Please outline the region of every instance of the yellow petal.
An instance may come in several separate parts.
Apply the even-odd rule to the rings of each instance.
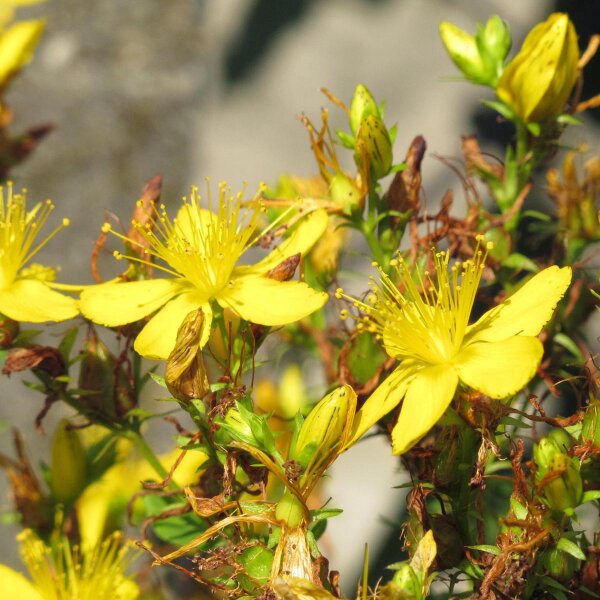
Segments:
[[[0,82],[3,83],[11,76],[17,72],[31,60],[33,53],[45,26],[45,20],[30,20],[16,23],[6,30],[0,36]]]
[[[236,270],[241,274],[258,273],[263,274],[277,266],[284,260],[289,257],[299,253],[304,256],[324,234],[328,224],[328,216],[325,210],[320,209],[312,212],[303,219],[299,223],[292,232],[290,236],[286,239],[276,248],[272,251],[261,261],[253,265],[245,267],[240,267]]]
[[[186,292],[171,300],[147,323],[135,340],[134,347],[139,354],[148,358],[159,359],[167,359],[175,346],[178,331],[184,319],[191,311],[195,310],[201,306],[204,314],[203,329],[199,346],[203,347],[207,342],[211,327],[212,313],[209,303],[203,304],[203,300],[197,292]]]
[[[0,291],[0,312],[16,321],[32,322],[61,321],[75,317],[79,313],[76,300],[52,290],[44,282],[33,279],[16,280],[9,288]]]
[[[419,371],[409,383],[406,392],[398,420],[392,432],[392,438],[393,454],[400,455],[408,450],[437,423],[453,399],[458,382],[458,376],[450,364],[440,364],[442,365],[429,366]]]
[[[355,416],[352,432],[345,447],[347,448],[352,445],[368,430],[383,417],[397,406],[402,400],[406,392],[408,382],[415,374],[419,368],[414,361],[406,360],[398,366],[386,380],[382,382],[366,401]]]
[[[456,369],[461,380],[470,387],[487,395],[492,398],[503,398],[514,394],[521,390],[534,376],[542,358],[543,346],[537,337],[515,336],[499,342],[480,342],[467,345],[461,351],[456,360]]]
[[[557,304],[566,292],[571,280],[571,267],[562,267],[552,266],[538,273],[516,292],[501,304],[487,312],[474,324],[469,327],[464,340],[464,345],[477,341],[499,341],[516,335],[531,336],[536,336],[551,318]]]
[[[118,283],[106,283],[89,287],[82,292],[80,299],[80,309],[87,318],[97,323],[107,326],[118,326],[138,321],[158,309],[185,287],[179,280],[169,279],[156,279],[152,280]]]
[[[264,277],[256,276],[244,276],[236,279],[219,293],[216,298],[221,306],[230,308],[244,319],[254,323],[270,326],[282,325],[294,322],[307,316],[319,309],[326,303],[328,297],[327,293],[314,291],[305,282],[291,281],[281,282]]]
[[[42,596],[28,580],[21,574],[6,566],[0,564],[0,589],[3,593],[3,597],[8,598],[12,598],[20,600],[44,600]]]

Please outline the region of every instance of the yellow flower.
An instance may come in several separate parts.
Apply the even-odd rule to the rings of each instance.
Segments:
[[[76,301],[51,289],[60,285],[52,283],[55,276],[55,270],[35,263],[23,268],[40,249],[61,229],[69,224],[67,218],[43,240],[34,246],[36,238],[54,208],[51,202],[39,203],[31,210],[27,212],[25,192],[13,195],[12,186],[8,184],[5,197],[4,190],[0,187],[0,312],[13,320],[31,322],[60,321],[75,317],[78,313]]]
[[[25,530],[19,537],[21,544],[21,555],[31,577],[31,582],[21,574],[4,565],[0,565],[0,588],[5,598],[17,598],[21,600],[134,600],[140,596],[137,584],[131,579],[125,576],[124,572],[131,561],[127,547],[120,545],[121,538],[120,534],[114,534],[102,542],[92,547],[80,549],[76,547],[72,548],[66,538],[60,539],[53,548],[48,547],[30,530]]]
[[[222,308],[228,308],[247,321],[268,326],[278,326],[301,319],[322,307],[327,299],[327,294],[312,290],[305,282],[276,280],[264,276],[286,258],[308,251],[326,229],[328,216],[320,209],[303,219],[289,238],[256,265],[236,266],[240,256],[260,239],[265,232],[258,231],[263,205],[255,198],[248,207],[243,207],[241,195],[232,196],[222,183],[216,213],[201,207],[197,189],[193,188],[190,200],[186,199],[176,218],[171,221],[163,207],[147,227],[136,227],[149,246],[146,254],[167,263],[161,268],[173,278],[118,283],[112,282],[90,287],[82,293],[80,306],[84,315],[93,321],[108,326],[118,326],[137,321],[157,311],[136,338],[135,348],[138,353],[149,358],[166,359],[174,348],[178,329],[186,316],[193,310],[202,309],[205,320],[199,346],[204,347],[210,333],[213,311],[210,302],[215,300]],[[136,243],[125,238],[130,245]]]
[[[522,389],[535,374],[543,353],[543,347],[537,336],[543,326],[551,317],[557,303],[564,294],[571,280],[571,268],[553,266],[538,273],[512,296],[486,313],[474,324],[468,325],[486,256],[478,244],[473,259],[449,265],[449,255],[443,251],[434,254],[436,275],[435,283],[427,272],[418,286],[401,258],[396,264],[400,289],[381,271],[381,283],[372,285],[373,291],[367,304],[354,301],[367,315],[360,324],[368,328],[380,337],[388,354],[400,361],[399,365],[368,399],[356,416],[352,435],[345,446],[350,446],[378,420],[403,401],[400,414],[392,433],[393,451],[398,455],[410,449],[440,418],[452,400],[459,382],[494,399],[509,397]],[[427,289],[422,295],[419,287]]]
[[[45,19],[29,20],[12,23],[14,15],[14,7],[20,5],[36,4],[41,0],[16,0],[12,1],[2,0],[0,4],[0,88],[4,85],[11,77],[29,63],[45,27]]]
[[[576,31],[567,14],[554,12],[547,20],[533,28],[526,38],[520,51],[507,66],[498,82],[496,90],[498,97],[513,109],[520,118],[528,122],[542,122],[555,118],[561,114],[574,86],[578,76],[579,51]]]

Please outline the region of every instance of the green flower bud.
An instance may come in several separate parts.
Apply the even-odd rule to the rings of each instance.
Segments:
[[[493,15],[484,26],[478,24],[476,36],[469,34],[451,23],[445,22],[441,23],[439,29],[441,39],[451,59],[454,63],[469,80],[477,84],[494,86],[502,72],[505,58],[511,46],[511,36],[507,25],[499,16]]]
[[[372,175],[376,181],[387,175],[392,165],[393,157],[391,139],[383,121],[377,115],[369,115],[362,122],[357,134],[355,150],[355,161],[360,171],[367,180]]]
[[[51,451],[51,487],[55,500],[68,505],[72,503],[84,489],[86,482],[86,452],[78,431],[70,426],[69,421],[63,418],[59,423],[54,433]]]
[[[483,30],[478,31],[478,41],[485,50],[484,53],[492,63],[492,67],[495,71],[496,77],[500,76],[503,69],[503,64],[512,44],[510,30],[507,24],[497,15],[492,15],[488,20]],[[480,38],[483,42],[479,42]]]
[[[274,555],[273,551],[259,544],[246,549],[238,556],[237,561],[244,569],[244,574],[239,573],[237,579],[245,590],[249,592],[255,591],[259,587],[266,586],[270,577]]]
[[[550,467],[554,456],[561,451],[555,442],[547,437],[540,440],[537,444],[534,444],[533,451],[533,459],[538,468],[537,474],[539,479],[547,472]]]
[[[556,548],[552,548],[543,552],[539,559],[539,566],[549,574],[560,580],[570,580],[579,565],[580,561],[571,555]]]
[[[439,26],[439,31],[442,42],[451,60],[465,76],[469,80],[479,84],[486,85],[490,83],[490,79],[481,56],[474,36],[469,34],[452,23],[446,22],[442,22]]]
[[[582,427],[581,438],[583,442],[587,442],[596,445],[600,445],[600,401],[596,400],[589,404],[584,417]]]
[[[553,509],[563,511],[577,507],[581,501],[583,490],[583,485],[577,462],[573,459],[562,453],[558,453],[553,456],[548,473],[545,475],[548,479],[547,483],[543,486],[543,493],[548,505]]]
[[[278,521],[285,523],[285,525],[291,529],[298,528],[305,519],[306,512],[305,508],[298,499],[290,492],[286,490],[284,494],[277,504],[276,509],[275,516]]]
[[[564,429],[559,427],[553,429],[549,432],[547,437],[554,442],[559,449],[563,453],[567,451],[574,445],[575,441],[573,437]]]
[[[356,88],[351,102],[349,122],[352,133],[356,135],[360,127],[363,120],[370,115],[374,115],[380,118],[381,116],[377,105],[370,91],[363,84],[358,84]]]
[[[364,195],[362,195],[353,181],[342,173],[338,172],[331,179],[329,190],[329,194],[332,201],[340,206],[345,213],[350,213],[357,209],[361,209],[364,202]]]
[[[567,14],[554,12],[547,20],[533,28],[526,38],[520,51],[507,66],[499,80],[496,89],[498,97],[509,106],[524,122],[542,122],[554,119],[562,113],[578,76],[579,51],[576,31]]]

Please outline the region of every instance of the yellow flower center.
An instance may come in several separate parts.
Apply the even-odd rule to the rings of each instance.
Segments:
[[[66,538],[59,540],[51,549],[30,530],[26,530],[17,537],[21,543],[21,555],[37,590],[45,600],[133,600],[138,597],[139,591],[136,584],[125,576],[124,572],[131,562],[134,556],[128,552],[130,548],[121,545],[121,534],[117,532],[95,546],[83,550],[76,546],[72,547]]]
[[[193,188],[189,199],[184,198],[184,204],[177,217],[171,220],[163,205],[157,208],[144,226],[135,221],[131,222],[147,245],[139,243],[113,232],[127,243],[139,247],[149,260],[144,260],[134,256],[125,256],[117,252],[116,257],[149,264],[152,258],[161,260],[169,266],[153,265],[170,274],[188,281],[207,299],[213,297],[229,283],[232,272],[240,256],[263,235],[264,231],[255,236],[264,207],[257,197],[245,205],[242,201],[242,193],[232,196],[224,183],[219,186],[218,206],[214,212],[209,189],[207,196],[208,209],[201,207],[201,199],[197,188]],[[104,230],[109,231],[111,227],[106,223]]]
[[[52,202],[48,200],[43,203],[39,203],[30,211],[26,211],[26,197],[24,192],[20,194],[13,194],[12,185],[8,184],[5,197],[3,188],[0,188],[0,290],[7,289],[16,279],[20,269],[61,229],[69,225],[69,221],[65,219],[42,241],[33,247],[35,240],[54,208]],[[30,273],[21,273],[21,275],[34,276],[39,273],[39,267]],[[48,274],[45,270],[44,280],[49,280]]]
[[[371,281],[372,292],[364,303],[353,299],[354,306],[360,309],[366,316],[360,320],[359,327],[374,332],[383,343],[388,354],[399,360],[410,358],[430,364],[439,364],[451,362],[459,352],[465,334],[490,245],[486,245],[486,252],[480,249],[481,235],[472,259],[450,265],[450,255],[446,252],[433,252],[435,278],[426,271],[422,276],[418,270],[413,274],[401,257],[392,261],[397,277],[398,285],[379,267],[380,282]],[[338,291],[338,297],[344,295],[342,291]]]

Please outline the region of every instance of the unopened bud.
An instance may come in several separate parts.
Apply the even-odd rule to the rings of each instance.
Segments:
[[[357,397],[353,389],[347,384],[336,389],[321,400],[311,411],[302,425],[293,449],[290,453],[290,460],[297,460],[305,470],[301,482],[308,480],[312,475],[323,472],[342,450],[351,430],[356,408]]]
[[[571,555],[557,548],[553,548],[543,552],[539,559],[539,566],[550,575],[560,580],[570,580],[579,565],[580,561]]]
[[[363,84],[358,84],[355,90],[350,107],[350,127],[353,134],[356,135],[364,119],[370,115],[374,115],[380,118],[381,117],[378,106],[369,90]]]
[[[349,214],[358,208],[361,209],[364,199],[364,195],[362,195],[354,182],[342,173],[338,171],[332,178],[330,183],[329,194],[332,201],[341,207],[344,212]]]
[[[399,598],[405,598],[408,600],[416,599],[421,597],[421,586],[417,575],[408,562],[403,562],[395,572],[392,579],[392,583],[402,591],[402,595],[398,595]]]
[[[558,453],[553,456],[550,469],[540,484],[543,489],[544,496],[549,506],[554,509],[563,511],[577,507],[580,504],[583,492],[583,485],[577,462],[572,458],[562,453]]]
[[[538,469],[538,479],[546,473],[550,467],[554,456],[561,451],[554,441],[546,437],[540,440],[537,444],[534,444],[533,451],[533,459]]]
[[[183,321],[178,331],[175,346],[168,359],[165,374],[165,382],[170,393],[181,402],[202,398],[210,389],[202,356],[200,342],[204,333],[205,323],[205,318],[201,309],[196,309],[188,314]]]
[[[591,443],[594,445],[600,446],[600,401],[596,400],[589,404],[584,417],[582,427],[581,438],[583,442]]]
[[[71,504],[79,495],[85,487],[86,479],[86,467],[85,448],[82,442],[78,431],[70,426],[68,420],[64,419],[59,422],[54,434],[51,452],[51,488],[56,501],[66,504]]]
[[[355,161],[360,170],[364,168],[370,169],[370,173],[365,173],[367,180],[371,174],[376,181],[387,175],[392,165],[393,158],[391,138],[385,125],[381,119],[375,115],[369,115],[362,122],[356,138],[355,157]]]
[[[300,525],[305,518],[305,509],[300,501],[293,494],[286,490],[284,494],[277,504],[275,515],[277,520],[284,523],[288,528],[292,529],[300,526]]]
[[[0,85],[3,86],[8,79],[23,68],[31,59],[45,27],[45,20],[29,20],[15,23],[3,31],[0,40],[0,51],[3,58],[0,67]]]
[[[579,51],[576,30],[566,13],[553,13],[547,20],[533,28],[526,38],[520,51],[507,66],[499,80],[496,89],[498,97],[510,107],[525,122],[544,122],[555,118],[561,114],[574,86],[578,76]]]

